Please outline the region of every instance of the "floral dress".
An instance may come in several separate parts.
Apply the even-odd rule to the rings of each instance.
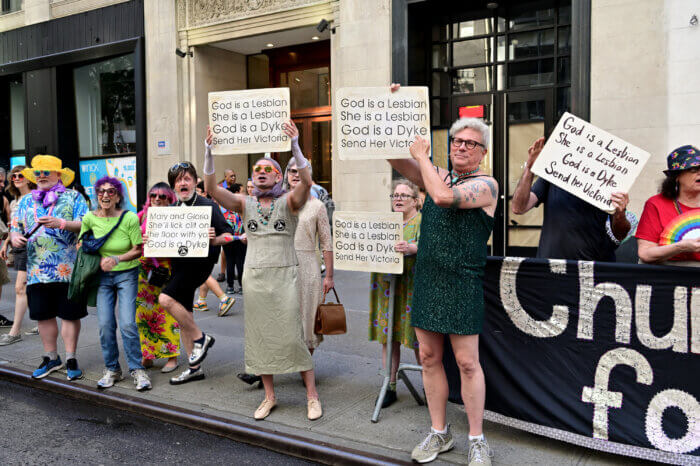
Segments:
[[[404,272],[400,275],[396,275],[394,306],[394,318],[393,341],[398,342],[407,347],[413,349],[418,349],[418,342],[416,338],[415,331],[411,325],[411,317],[416,257],[417,256],[404,256]],[[390,289],[390,274],[371,273],[370,281],[371,285],[370,298],[369,331],[369,341],[376,340],[383,344],[387,343],[388,327],[388,312]],[[410,244],[418,244],[420,233],[421,214],[419,213],[404,225],[402,238]]]
[[[168,259],[157,259],[141,257],[140,262],[138,285],[138,291],[136,301],[136,321],[140,336],[143,359],[150,360],[164,358],[177,357],[180,353],[180,325],[171,315],[160,306],[158,299],[162,287],[157,287],[148,283],[148,273],[159,265],[170,270],[171,266]],[[145,221],[146,215],[140,215],[141,220]]]

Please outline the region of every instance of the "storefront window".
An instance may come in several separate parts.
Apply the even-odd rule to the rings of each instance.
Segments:
[[[129,54],[75,68],[73,73],[79,148],[79,157],[90,157],[134,154],[136,149],[135,110],[134,54]]]
[[[0,14],[4,14],[13,12],[17,11],[21,9],[22,0],[0,0]]]
[[[12,152],[20,152],[24,151],[25,147],[25,96],[23,83],[19,81],[9,83],[10,101],[10,147]]]

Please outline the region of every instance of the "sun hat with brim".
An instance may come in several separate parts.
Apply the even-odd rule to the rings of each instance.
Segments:
[[[668,169],[663,172],[668,175],[673,172],[677,172],[697,167],[700,167],[700,149],[697,148],[691,145],[685,145],[676,149],[669,154],[667,158],[667,163]]]
[[[23,175],[32,182],[36,184],[36,178],[33,171],[46,171],[59,172],[61,180],[64,186],[68,186],[73,182],[75,175],[74,171],[68,168],[63,168],[61,159],[51,155],[36,155],[31,162],[31,166],[22,170]]]

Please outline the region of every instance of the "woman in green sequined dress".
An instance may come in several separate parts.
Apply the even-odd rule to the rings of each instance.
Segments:
[[[454,443],[446,422],[446,407],[448,387],[442,360],[444,337],[449,336],[460,371],[463,400],[469,423],[469,464],[490,464],[491,451],[483,436],[482,429],[485,394],[484,375],[479,362],[478,337],[483,325],[484,303],[482,280],[486,263],[487,242],[493,228],[498,196],[498,182],[479,168],[488,148],[488,128],[481,119],[463,118],[456,121],[450,129],[450,159],[453,167],[451,171],[433,165],[430,159],[430,143],[418,136],[409,149],[413,159],[390,159],[391,166],[408,179],[427,190],[421,228],[421,246],[418,250],[412,316],[412,324],[416,330],[423,369],[423,379],[432,425],[427,438],[412,451],[413,460],[421,462],[432,461],[440,453],[451,449]],[[392,91],[396,92],[399,86],[392,84]]]

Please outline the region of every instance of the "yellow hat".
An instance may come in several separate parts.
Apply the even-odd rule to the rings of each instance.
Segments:
[[[36,184],[36,178],[34,174],[34,170],[42,170],[46,171],[59,172],[61,176],[61,180],[64,186],[68,186],[73,182],[75,175],[74,171],[68,168],[63,168],[61,159],[51,155],[36,155],[31,162],[31,166],[22,170],[23,175],[32,182]]]

